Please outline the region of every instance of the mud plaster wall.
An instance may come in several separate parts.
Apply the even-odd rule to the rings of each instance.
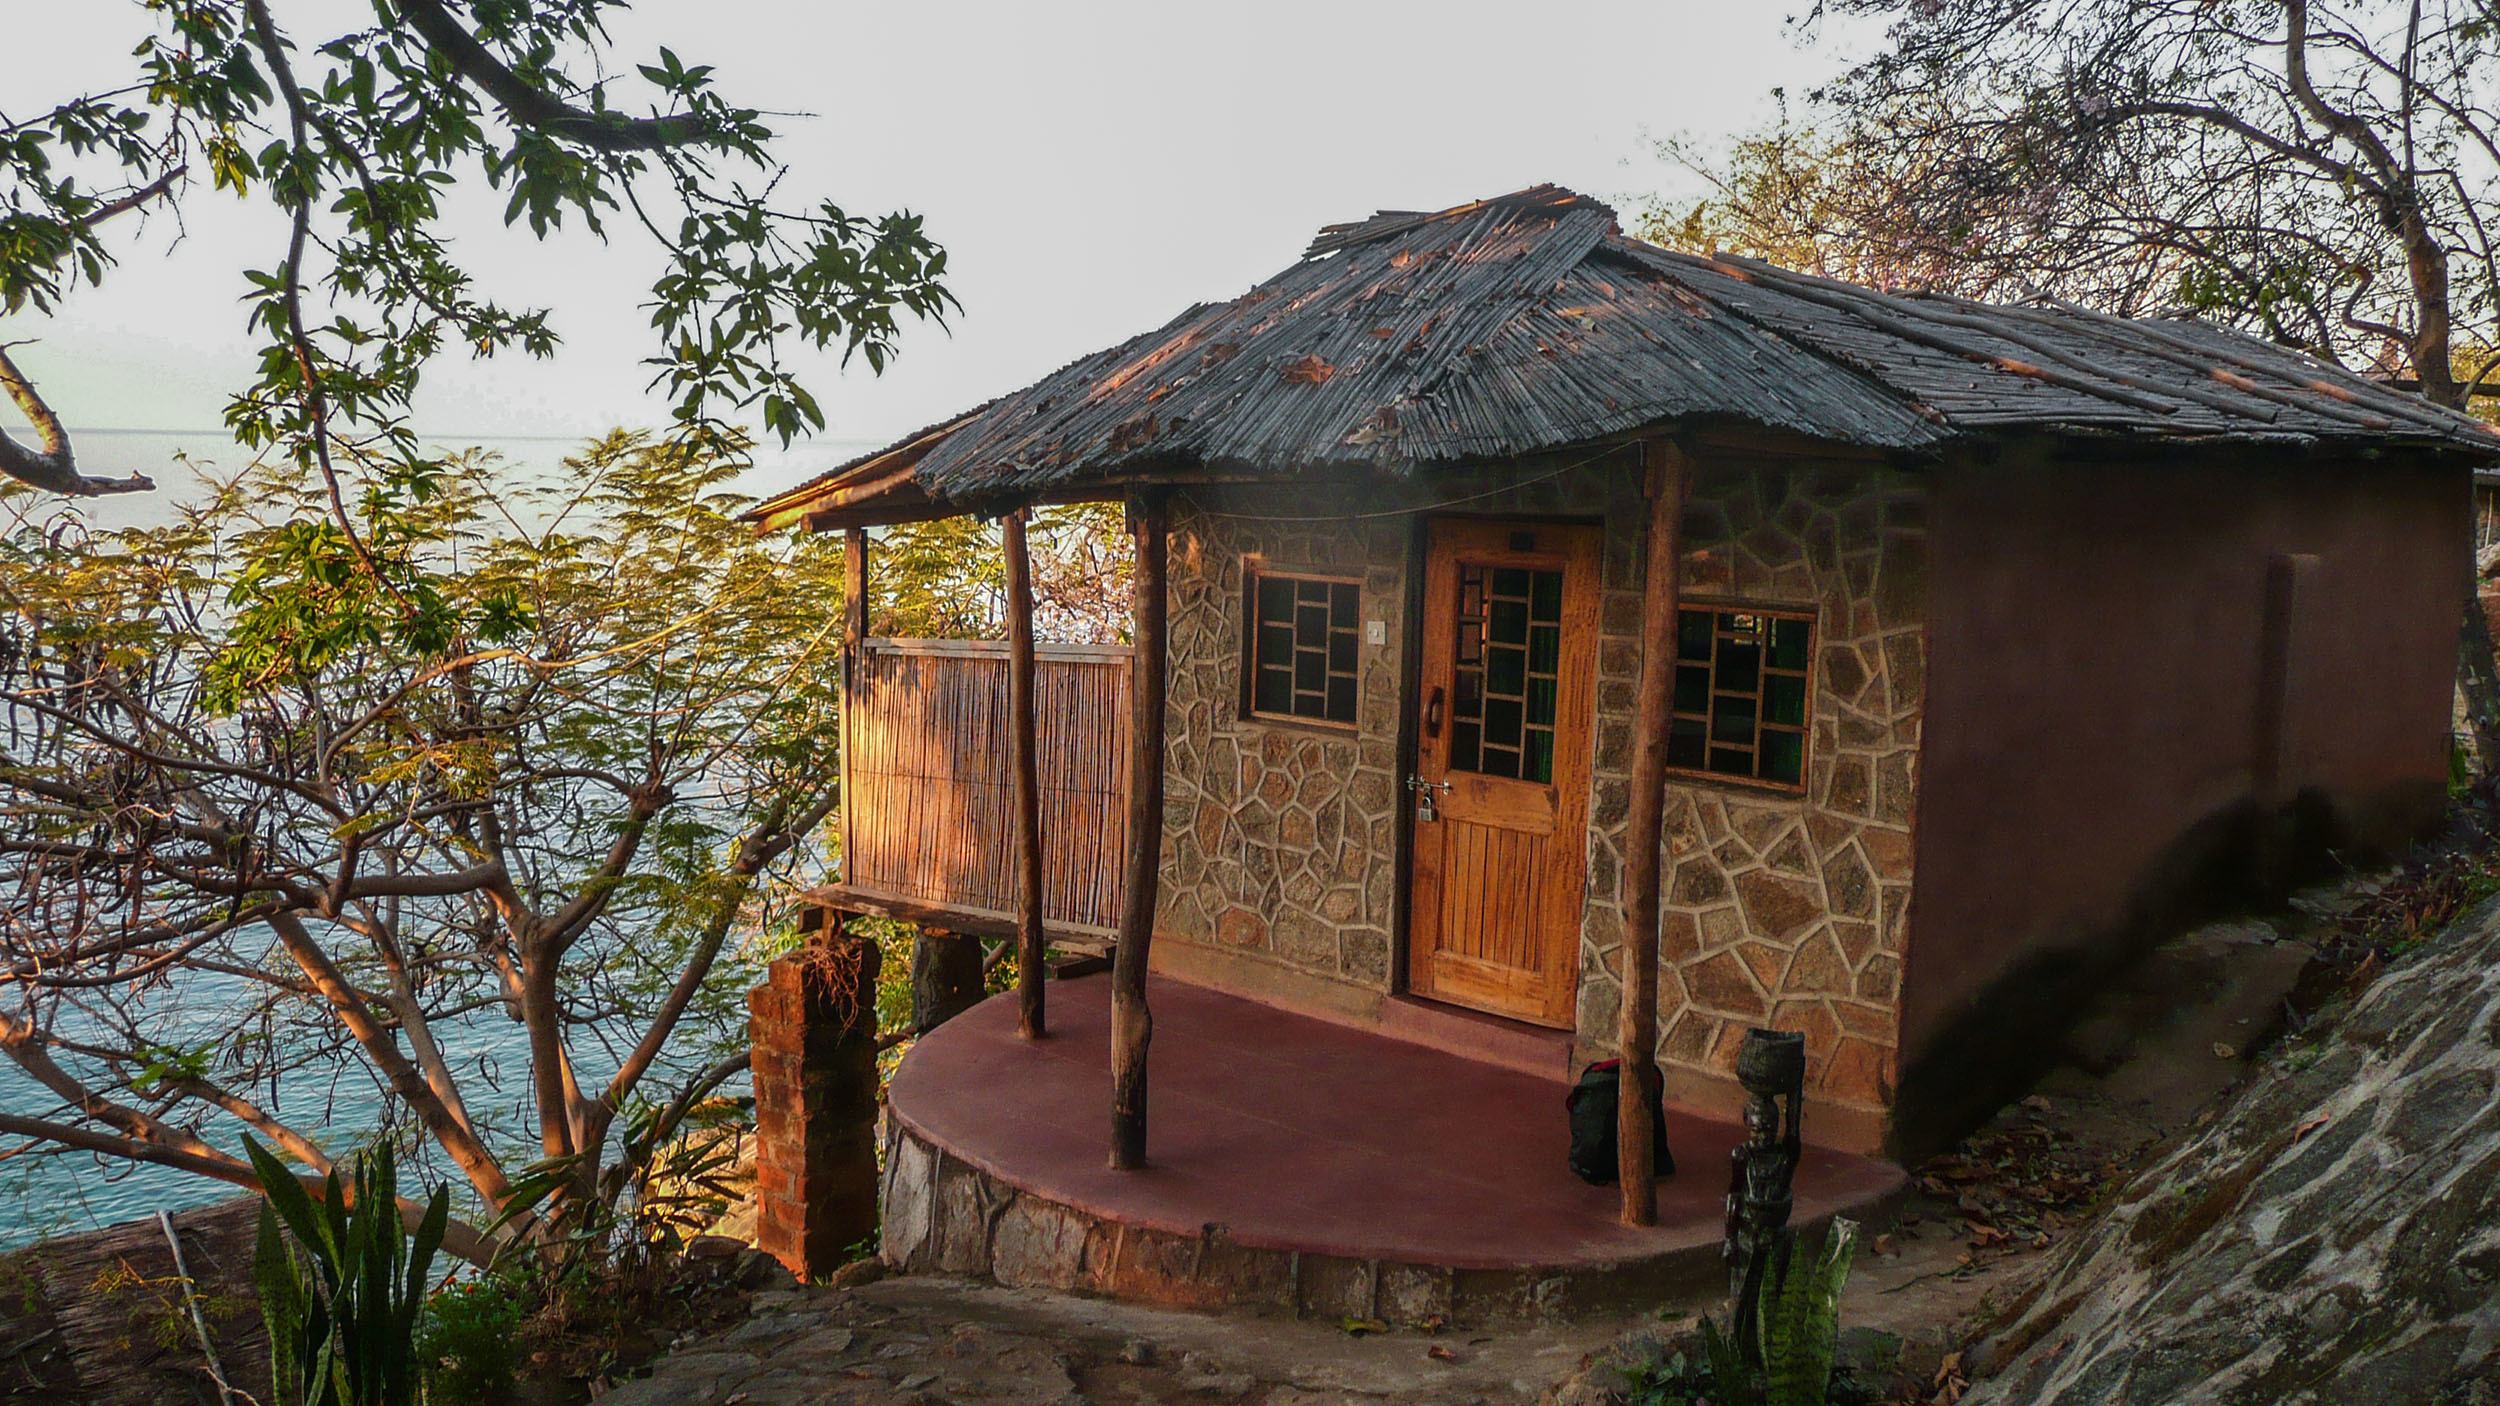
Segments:
[[[1925,535],[1921,500],[1904,477],[1866,464],[1702,454],[1686,517],[1683,588],[1688,599],[1814,609],[1818,621],[1814,729],[1805,795],[1672,779],[1667,802],[1660,1027],[1671,1092],[1688,1098],[1725,1077],[1746,1027],[1768,1023],[1807,1032],[1812,1086],[1826,1100],[1878,1111],[1891,1095],[1922,696]],[[1251,516],[1314,513],[1270,494],[1235,501],[1209,495],[1174,506],[1164,873],[1156,935],[1381,993],[1392,986],[1399,761],[1409,519],[1282,523]],[[1580,957],[1577,1040],[1591,1058],[1611,1052],[1620,995],[1622,834],[1627,820],[1645,506],[1629,459],[1610,459],[1466,505],[1471,514],[1602,518],[1605,528],[1587,892]],[[1254,553],[1275,567],[1360,577],[1363,618],[1383,622],[1385,643],[1363,646],[1359,729],[1349,733],[1244,720],[1240,704],[1243,559]],[[1491,480],[1452,474],[1431,484],[1443,501],[1484,489]]]

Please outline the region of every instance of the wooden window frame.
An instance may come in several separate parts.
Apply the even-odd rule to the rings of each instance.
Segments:
[[[1669,727],[1676,721],[1700,721],[1704,728],[1704,758],[1714,743],[1708,734],[1710,715],[1708,706],[1699,714],[1673,708],[1673,671],[1685,667],[1680,651],[1682,613],[1737,614],[1803,622],[1808,626],[1807,656],[1804,670],[1777,670],[1783,676],[1802,677],[1804,688],[1804,717],[1793,729],[1800,737],[1799,779],[1793,783],[1760,776],[1750,776],[1669,764],[1665,772],[1673,777],[1789,797],[1804,798],[1811,787],[1822,631],[1818,608],[1803,606],[1778,606],[1730,599],[1700,598],[1678,601],[1677,653],[1670,666]],[[1756,704],[1756,741],[1749,750],[1760,752],[1760,705],[1767,690],[1759,687],[1750,695],[1734,690],[1723,691],[1729,696],[1753,698]],[[1714,617],[1709,700],[1714,701],[1723,694],[1717,685],[1717,625]]]
[[[1312,729],[1338,735],[1360,732],[1364,638],[1361,576],[1272,565],[1256,555],[1243,558],[1241,581],[1240,715],[1244,721],[1264,725]],[[1270,579],[1317,583],[1330,587],[1352,587],[1356,593],[1355,617],[1352,623],[1356,654],[1355,668],[1349,672],[1328,671],[1328,678],[1349,678],[1354,692],[1353,716],[1343,719],[1264,710],[1256,707],[1260,619],[1258,593],[1261,582]]]

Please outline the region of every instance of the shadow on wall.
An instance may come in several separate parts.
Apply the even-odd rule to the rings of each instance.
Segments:
[[[2437,783],[2410,783],[2339,806],[2321,790],[2306,790],[2287,805],[2269,809],[2250,799],[2206,818],[2183,834],[2136,877],[2131,905],[2112,923],[2075,927],[2040,944],[2042,950],[2011,967],[1948,1018],[1905,1065],[1886,1151],[1905,1163],[1944,1150],[2036,1083],[2061,1060],[2066,1032],[2088,1012],[2100,988],[2164,941],[2196,925],[2237,912],[2277,904],[2294,888],[2391,855],[2400,845],[2387,838],[2425,834],[2445,806],[2445,792]]]

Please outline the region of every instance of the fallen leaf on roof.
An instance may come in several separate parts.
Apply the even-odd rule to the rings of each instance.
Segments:
[[[1335,374],[1336,368],[1317,354],[1313,352],[1289,364],[1282,372],[1282,378],[1289,383],[1316,385],[1324,384]]]

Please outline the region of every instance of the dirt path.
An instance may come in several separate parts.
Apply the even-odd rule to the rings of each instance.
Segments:
[[[1493,1406],[1532,1402],[1625,1331],[1622,1321],[1477,1333],[1401,1331],[1356,1335],[1325,1324],[1168,1311],[935,1277],[909,1277],[849,1288],[800,1289],[759,1295],[754,1316],[735,1331],[682,1346],[659,1364],[653,1375],[602,1397],[602,1406],[939,1406],[1163,1406],[1333,1406],[1342,1403],[1425,1402]]]

